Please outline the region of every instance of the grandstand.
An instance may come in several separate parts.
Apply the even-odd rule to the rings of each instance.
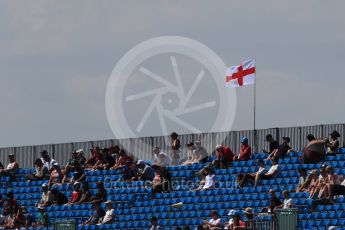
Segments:
[[[169,166],[168,169],[171,173],[174,183],[172,192],[155,194],[152,198],[151,187],[146,186],[143,181],[125,182],[119,182],[122,176],[121,170],[110,170],[86,171],[87,180],[95,193],[96,181],[104,181],[108,194],[108,198],[116,203],[116,221],[112,224],[84,226],[78,225],[92,215],[92,204],[85,204],[65,206],[50,206],[46,208],[52,223],[68,220],[76,222],[76,229],[150,229],[150,218],[155,215],[164,229],[174,229],[180,227],[189,226],[193,229],[202,224],[202,220],[209,219],[211,210],[216,210],[225,222],[230,218],[226,215],[230,209],[243,210],[248,207],[252,208],[255,213],[259,213],[255,219],[256,224],[262,224],[257,229],[270,229],[269,224],[272,219],[272,215],[260,215],[262,208],[269,205],[269,189],[273,188],[280,198],[282,190],[289,190],[296,206],[298,207],[297,229],[326,229],[330,226],[335,226],[341,229],[345,227],[345,208],[344,199],[341,195],[331,204],[314,206],[312,200],[308,199],[309,194],[304,192],[294,193],[297,185],[299,176],[298,170],[301,166],[300,157],[302,152],[296,152],[285,158],[278,160],[281,168],[281,173],[276,179],[263,181],[259,187],[246,187],[239,189],[235,182],[235,178],[238,173],[245,173],[256,172],[257,160],[267,158],[267,154],[261,153],[255,153],[250,161],[233,162],[232,166],[226,169],[214,169],[218,184],[216,189],[200,191],[191,190],[186,181],[197,183],[200,179],[194,174],[205,166],[205,164],[195,164],[187,166]],[[15,197],[20,205],[26,206],[29,213],[37,215],[38,211],[36,205],[42,194],[41,185],[45,182],[39,181],[25,182],[25,175],[34,170],[30,168],[23,168],[18,170],[16,181],[12,181],[7,177],[1,177],[1,186],[0,193],[5,194],[9,191],[13,191]],[[335,156],[327,156],[326,161],[316,164],[307,164],[303,165],[307,170],[318,169],[324,164],[333,166],[336,173],[345,175],[344,165],[345,161],[345,149],[341,149],[339,154]],[[58,187],[69,197],[74,186],[68,184],[64,184]],[[179,207],[170,206],[180,202],[184,203]],[[268,167],[272,163],[267,159],[264,164]],[[53,224],[49,229],[54,229]]]

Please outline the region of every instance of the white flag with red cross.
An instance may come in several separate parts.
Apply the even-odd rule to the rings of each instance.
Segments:
[[[254,84],[256,79],[255,72],[255,59],[249,59],[239,64],[241,65],[229,67],[226,72],[226,84],[231,86],[232,87],[238,87],[246,85]]]

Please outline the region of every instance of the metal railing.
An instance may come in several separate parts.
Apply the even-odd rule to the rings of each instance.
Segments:
[[[273,213],[262,213],[257,215],[255,219],[246,222],[246,229],[249,230],[292,230],[297,229],[298,223],[298,209],[296,208],[291,208],[287,209],[278,209]]]
[[[74,220],[61,220],[54,223],[54,230],[76,230],[77,226],[76,221]]]
[[[291,208],[287,209],[277,209],[275,212],[276,216],[275,216],[277,228],[279,230],[291,230],[296,229],[298,224],[297,221],[298,213],[298,209],[296,208]]]

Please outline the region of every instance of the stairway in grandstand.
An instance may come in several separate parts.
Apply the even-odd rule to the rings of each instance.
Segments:
[[[327,229],[329,225],[341,228],[345,227],[345,205],[343,197],[338,197],[333,205],[319,205],[313,210],[307,193],[295,193],[294,190],[298,182],[299,175],[297,170],[300,166],[299,157],[301,153],[297,153],[292,156],[280,160],[282,174],[274,180],[263,181],[262,185],[255,188],[251,187],[245,187],[241,190],[236,187],[234,183],[236,174],[241,173],[256,172],[257,159],[264,159],[267,154],[255,154],[252,160],[245,162],[236,162],[228,169],[216,169],[215,173],[220,184],[219,189],[203,191],[190,191],[188,184],[183,182],[192,181],[197,182],[198,178],[193,174],[205,166],[201,164],[182,166],[169,167],[173,179],[182,182],[174,184],[175,190],[169,193],[157,194],[151,199],[151,188],[146,188],[143,182],[117,182],[121,177],[121,173],[117,171],[87,171],[87,180],[94,191],[96,181],[104,181],[108,192],[108,198],[112,200],[117,204],[116,211],[117,218],[115,223],[102,226],[90,226],[78,227],[78,229],[148,229],[150,225],[150,219],[154,214],[159,220],[159,224],[166,229],[173,229],[177,226],[189,225],[193,229],[205,219],[210,219],[210,211],[216,209],[224,220],[228,220],[227,212],[231,209],[243,210],[247,207],[253,208],[254,212],[260,212],[261,209],[269,204],[269,189],[274,188],[279,198],[284,189],[290,190],[295,203],[299,208],[298,221],[298,228],[303,229]],[[2,187],[0,191],[4,195],[8,190],[12,190],[20,205],[26,206],[29,212],[37,216],[38,211],[35,205],[41,197],[41,182],[15,182],[7,183],[8,178],[2,177],[1,182]],[[82,204],[70,206],[55,206],[47,207],[51,222],[75,219],[80,223],[91,215],[92,211],[91,204]],[[308,169],[320,168],[322,164],[333,165],[336,173],[345,175],[345,153],[334,156],[329,156],[323,163],[303,165]],[[72,191],[72,185],[65,184],[59,187],[69,198]],[[24,181],[24,175],[33,169],[20,169],[19,173]],[[182,201],[184,206],[180,209],[172,208],[171,205]],[[270,162],[266,161],[266,167],[270,167]],[[264,215],[257,218],[270,218]]]

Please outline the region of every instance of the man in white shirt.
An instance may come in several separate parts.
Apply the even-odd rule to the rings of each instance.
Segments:
[[[159,165],[164,167],[169,166],[170,166],[172,161],[169,156],[165,153],[160,151],[160,148],[158,147],[154,147],[153,149],[154,159],[154,163],[158,164]]]
[[[11,178],[15,175],[14,174],[19,167],[18,163],[16,162],[15,155],[12,153],[11,153],[8,155],[9,163],[6,168],[7,169],[0,169],[0,177],[3,176],[10,176]]]
[[[224,224],[220,217],[218,216],[218,212],[215,210],[214,209],[211,213],[211,217],[212,217],[208,222],[207,220],[203,221],[203,225],[207,226],[207,228],[213,230],[222,229],[224,228]]]
[[[284,190],[282,193],[283,197],[284,197],[284,201],[282,205],[276,207],[276,208],[280,208],[285,209],[292,208],[294,205],[293,199],[291,198],[290,197],[290,192],[288,190]]]
[[[273,159],[272,161],[272,165],[267,173],[261,175],[256,179],[267,180],[268,180],[276,178],[276,177],[280,172],[278,161],[277,159]]]
[[[115,219],[115,209],[114,211],[112,201],[109,200],[105,202],[107,210],[105,216],[103,218],[102,222],[99,224],[97,225],[107,224],[112,223]]]
[[[258,179],[261,175],[265,174],[266,170],[263,160],[259,160],[258,163],[259,168],[257,172],[254,173],[240,174],[237,176],[237,182],[239,186],[239,187],[243,187],[244,185],[250,181],[254,181],[257,182],[257,177]],[[255,185],[256,187],[256,182]]]
[[[210,169],[209,168],[207,174],[205,178],[205,183],[202,189],[203,190],[211,189],[215,188],[216,178],[215,174],[212,173]]]
[[[57,162],[49,156],[49,155],[46,151],[42,151],[42,157],[41,159],[44,164],[48,169],[49,171],[52,170],[54,164],[57,164]]]

